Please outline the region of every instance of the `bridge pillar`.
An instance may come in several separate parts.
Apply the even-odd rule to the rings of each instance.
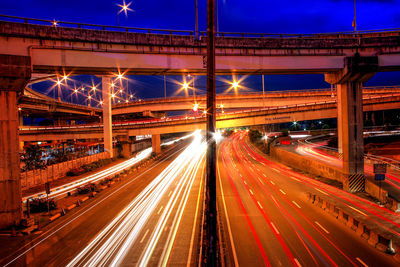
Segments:
[[[125,158],[130,158],[130,157],[132,153],[131,145],[131,141],[128,135],[121,135],[117,136],[118,143],[120,144],[122,149],[121,151],[121,155]]]
[[[18,56],[0,55],[0,229],[19,224],[22,216],[21,194],[20,173],[19,146],[19,140],[18,127],[19,123],[18,116],[17,97],[23,90],[26,85],[29,81],[31,76],[30,61],[30,57]]]
[[[153,134],[152,137],[152,146],[153,152],[155,152],[157,154],[161,153],[161,143],[160,134]]]
[[[345,68],[341,71],[337,73],[325,75],[325,80],[330,83],[337,85],[338,126],[338,139],[339,151],[343,159],[343,189],[352,192],[365,191],[364,162],[363,122],[362,91],[362,87],[363,83],[373,76],[377,69],[378,61],[377,57],[361,57],[357,55],[354,57],[346,58],[345,63]]]
[[[102,86],[103,108],[103,121],[104,143],[104,150],[109,153],[111,159],[114,155],[113,156],[112,134],[112,122],[111,101],[111,77],[107,76],[102,76]]]

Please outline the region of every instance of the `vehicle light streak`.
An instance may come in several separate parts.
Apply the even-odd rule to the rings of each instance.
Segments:
[[[137,154],[136,157],[127,160],[123,162],[104,170],[67,184],[62,185],[51,189],[50,191],[49,198],[54,198],[72,191],[79,187],[90,183],[94,183],[121,172],[124,170],[128,169],[134,165],[150,156],[153,148],[147,148]],[[27,199],[38,198],[42,198],[46,197],[46,193],[44,191],[35,194],[23,197],[22,200],[25,203]],[[186,139],[193,136],[193,134],[189,134],[178,139],[160,144],[163,146],[167,146],[172,144],[178,141]]]
[[[140,257],[139,265],[143,266],[153,260],[152,255],[161,235],[164,233],[166,223],[175,209],[184,210],[187,202],[189,192],[205,154],[206,146],[205,142],[201,142],[201,136],[197,133],[192,143],[168,166],[130,203],[101,232],[70,262],[68,266],[113,266],[120,265],[127,256],[137,240],[139,243],[139,236],[149,228],[145,226],[153,216],[157,216],[158,220],[156,225],[150,236]],[[179,211],[173,220],[173,225],[166,244],[162,253],[162,257],[158,257],[159,263],[163,265],[167,263],[182,215]],[[173,192],[163,210],[161,215],[156,214],[159,209],[161,200],[164,199],[173,186]],[[174,186],[177,180],[178,184]]]

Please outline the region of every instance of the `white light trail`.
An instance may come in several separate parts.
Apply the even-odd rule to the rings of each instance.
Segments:
[[[88,176],[84,178],[74,181],[70,183],[59,186],[51,189],[49,196],[49,198],[54,198],[67,193],[74,190],[78,187],[91,183],[97,182],[102,180],[108,177],[119,173],[125,170],[130,168],[134,165],[150,156],[153,148],[147,148],[140,152],[134,157],[107,169]],[[45,191],[23,197],[22,200],[25,203],[27,199],[31,198],[42,198],[46,197]],[[177,141],[186,139],[194,135],[193,133],[170,142],[164,143],[160,145],[170,145]]]
[[[121,265],[125,258],[136,243],[145,241],[139,239],[149,227],[145,227],[146,223],[153,222],[157,217],[157,224],[150,229],[152,232],[140,256],[138,265],[143,266],[149,264],[156,247],[161,236],[164,232],[166,224],[169,220],[174,211],[177,211],[173,219],[172,225],[166,242],[163,246],[162,254],[159,258],[159,264],[163,265],[167,263],[172,249],[185,206],[187,202],[189,193],[198,171],[206,150],[206,143],[202,142],[200,132],[196,132],[193,142],[166,168],[123,210],[99,233],[67,266],[114,266]],[[163,204],[164,208],[160,216],[156,214],[160,208],[161,200],[168,202]],[[167,197],[167,193],[172,189],[172,193],[171,197]]]

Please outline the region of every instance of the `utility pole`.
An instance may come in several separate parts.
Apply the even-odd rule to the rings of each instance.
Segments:
[[[265,89],[264,88],[264,74],[262,74],[262,85],[263,99],[263,108],[265,108],[264,92]]]
[[[168,98],[166,96],[166,76],[164,72],[164,99]]]
[[[353,23],[353,25],[355,34],[357,34],[357,30],[356,15],[356,0],[353,1],[354,17],[352,25]]]
[[[195,0],[195,40],[198,40],[199,38],[198,20],[198,2],[199,1]]]
[[[206,192],[204,222],[202,257],[202,266],[219,266],[220,264],[218,245],[216,201],[216,141],[214,138],[214,134],[216,131],[216,107],[215,64],[215,0],[207,0],[207,115],[206,139],[207,143],[206,168]]]

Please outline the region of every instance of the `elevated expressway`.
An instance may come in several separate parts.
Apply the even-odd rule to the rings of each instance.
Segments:
[[[262,108],[232,112],[217,115],[217,128],[221,128],[236,127],[300,121],[333,118],[337,118],[337,104],[335,98],[328,101],[324,101],[316,103],[310,103],[277,107]],[[133,136],[150,134],[152,135],[170,133],[193,131],[197,129],[205,129],[205,117],[174,117],[163,120],[157,120],[145,122],[124,122],[113,125],[113,136]],[[88,125],[82,126],[44,127],[20,127],[19,135],[20,141],[40,141],[59,140],[74,139],[99,138],[103,138],[103,126],[98,124]],[[400,109],[400,93],[387,96],[371,96],[364,99],[363,104],[364,111],[374,111],[381,110]]]
[[[77,28],[47,26],[34,24],[10,22],[6,16],[0,16],[0,23],[0,54],[7,55],[28,63],[29,72],[34,75],[61,73],[108,75],[121,71],[127,74],[156,75],[179,75],[189,73],[196,75],[205,75],[206,35],[196,40],[190,31],[173,31],[177,34],[160,31],[153,33],[139,33],[130,28],[122,28],[124,31],[115,31],[115,27],[98,26],[99,31],[92,25],[91,29],[83,29],[80,24],[72,25]],[[333,73],[345,69],[345,57],[353,57],[357,52],[362,57],[374,56],[377,60],[375,71],[400,70],[400,38],[399,31],[371,32],[352,34],[275,35],[261,34],[244,34],[237,36],[222,33],[216,39],[216,74],[256,74]]]

